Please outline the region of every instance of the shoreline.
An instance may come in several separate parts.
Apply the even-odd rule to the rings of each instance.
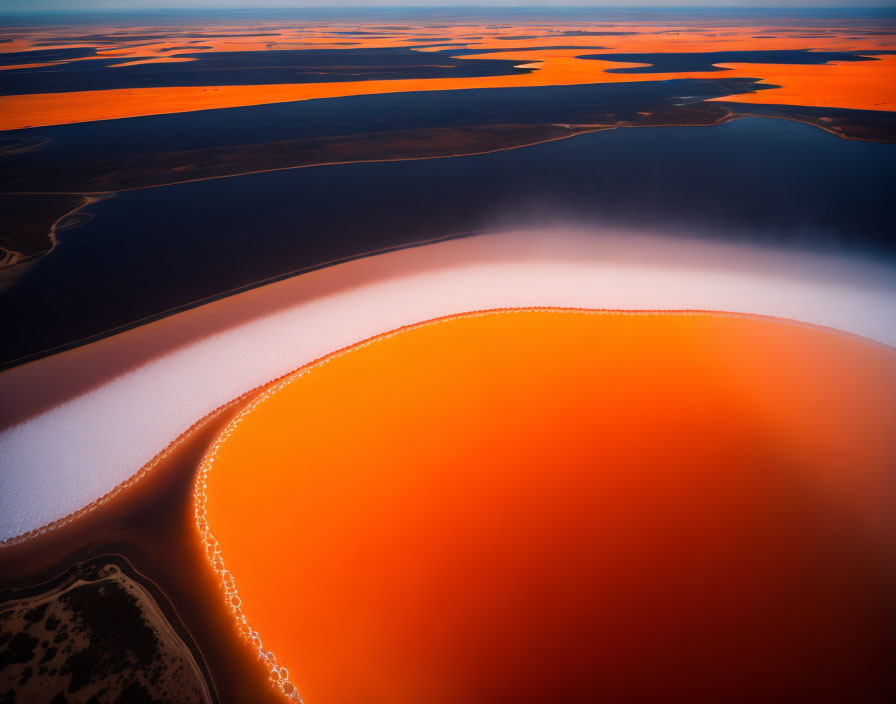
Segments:
[[[104,190],[77,189],[67,190],[29,190],[5,191],[0,194],[7,198],[43,196],[78,197],[83,199],[82,203],[59,216],[46,234],[49,245],[39,251],[0,250],[9,252],[0,262],[0,275],[7,275],[16,269],[52,254],[56,244],[56,233],[68,216],[76,216],[85,208],[99,201],[117,194],[261,174],[320,167],[361,164],[393,163],[478,156],[531,147],[602,131],[630,128],[713,127],[747,118],[784,120],[809,125],[843,140],[885,144],[896,143],[896,134],[877,138],[859,133],[855,134],[832,118],[821,116],[815,117],[798,114],[772,114],[749,110],[739,111],[730,104],[723,107],[726,112],[701,120],[650,123],[646,118],[643,124],[630,121],[599,123],[558,123],[526,126],[500,125],[477,128],[472,133],[478,139],[480,130],[497,132],[496,137],[504,135],[498,131],[502,128],[522,128],[526,130],[544,131],[547,136],[507,144],[441,154],[436,146],[432,148],[433,153],[410,154],[391,157],[351,158],[330,160],[320,159],[259,169],[229,171],[225,169],[222,173],[168,181],[149,178],[149,183]],[[417,139],[430,133],[443,134],[447,132],[464,136],[471,134],[469,130],[454,128],[424,128],[416,131],[409,131],[407,137]],[[386,133],[351,135],[345,139],[390,135]],[[0,364],[0,370],[22,363],[26,360]],[[82,343],[75,341],[63,347],[67,349]],[[72,223],[63,227],[76,229],[79,223]],[[30,358],[54,353],[48,350]],[[193,156],[189,160],[202,160],[200,154]],[[228,149],[215,150],[227,155]],[[560,134],[550,134],[557,130],[566,130]],[[394,136],[400,143],[403,134]],[[783,106],[797,110],[801,106]],[[758,106],[772,109],[776,106]]]
[[[305,373],[344,355],[400,334],[455,320],[501,314],[524,313],[577,313],[591,315],[619,315],[641,317],[661,316],[678,317],[699,317],[750,320],[805,329],[845,338],[851,341],[893,352],[894,347],[880,343],[872,339],[833,328],[800,321],[746,313],[704,310],[641,310],[541,307],[530,307],[485,309],[446,315],[382,332],[337,350],[260,385],[221,405],[198,420],[174,439],[160,452],[131,476],[91,503],[64,517],[35,529],[0,541],[0,550],[27,542],[32,539],[68,525],[82,516],[99,508],[139,481],[200,430],[209,425],[222,428],[220,418],[232,415],[218,437],[227,436],[238,421],[259,403]]]
[[[772,359],[776,359],[775,354],[781,355],[781,350],[789,348],[793,341],[801,339],[802,332],[797,333],[787,321],[748,316],[729,316],[721,313],[679,312],[678,311],[659,312],[659,311],[600,311],[590,309],[557,309],[540,307],[469,312],[455,315],[444,316],[387,332],[338,350],[295,370],[251,399],[229,422],[215,438],[200,463],[194,486],[195,521],[211,568],[217,573],[225,593],[225,602],[229,605],[242,637],[255,650],[270,674],[271,685],[290,698],[298,699],[297,683],[303,679],[316,679],[313,668],[298,677],[291,677],[282,666],[283,664],[293,672],[303,663],[305,668],[310,667],[305,659],[284,654],[284,634],[291,631],[288,624],[283,624],[278,633],[275,633],[276,638],[269,640],[272,622],[258,617],[259,612],[268,612],[259,604],[259,591],[263,577],[248,579],[247,571],[252,564],[257,566],[256,572],[268,574],[267,565],[269,561],[266,557],[260,557],[255,562],[247,562],[246,547],[249,543],[234,546],[232,540],[236,529],[235,521],[239,526],[253,526],[253,516],[262,522],[266,521],[252,512],[258,508],[257,502],[259,497],[269,495],[267,492],[272,491],[291,507],[292,524],[290,530],[280,536],[265,529],[258,529],[274,544],[271,547],[280,553],[288,552],[289,546],[296,539],[293,530],[302,531],[304,512],[301,506],[295,507],[292,502],[299,502],[298,498],[288,498],[303,485],[302,480],[283,473],[277,474],[277,470],[259,467],[258,470],[266,477],[263,481],[254,475],[251,479],[242,479],[246,455],[256,442],[261,443],[270,439],[272,443],[287,442],[278,428],[278,417],[290,435],[298,433],[299,437],[304,437],[306,416],[317,417],[319,412],[324,414],[324,422],[328,422],[332,414],[343,408],[342,403],[325,404],[319,394],[331,395],[341,393],[340,379],[347,373],[351,388],[355,389],[359,379],[343,370],[357,368],[363,350],[368,358],[371,356],[380,361],[371,367],[364,366],[365,376],[362,379],[368,378],[368,375],[378,376],[381,372],[387,376],[382,383],[392,393],[396,375],[412,377],[407,389],[395,391],[396,397],[381,398],[381,413],[386,413],[388,418],[392,412],[397,412],[399,418],[403,418],[401,409],[393,411],[393,407],[402,408],[400,399],[414,387],[426,396],[428,392],[422,391],[413,380],[420,373],[425,373],[421,368],[431,363],[428,354],[422,358],[427,360],[418,370],[413,364],[407,364],[410,360],[390,362],[396,369],[390,367],[381,370],[379,365],[386,364],[383,360],[392,358],[386,353],[391,350],[393,355],[399,353],[394,350],[408,349],[418,349],[414,347],[415,340],[419,340],[420,333],[436,339],[450,341],[447,347],[443,343],[437,347],[445,356],[453,359],[455,351],[450,344],[459,344],[456,337],[446,336],[449,325],[452,329],[465,329],[458,326],[475,324],[475,330],[480,332],[470,334],[477,340],[475,348],[489,358],[506,359],[506,363],[515,369],[516,363],[528,368],[528,362],[514,363],[497,352],[492,352],[490,344],[488,353],[483,352],[479,335],[490,329],[488,326],[499,326],[502,331],[506,326],[517,325],[511,318],[518,318],[520,327],[525,322],[543,319],[542,316],[550,316],[564,321],[580,321],[584,324],[585,319],[593,318],[596,325],[599,322],[612,329],[612,323],[618,320],[630,321],[632,319],[663,318],[668,325],[679,331],[679,325],[684,325],[684,331],[691,328],[691,321],[685,323],[685,319],[699,319],[699,327],[715,331],[718,328],[720,332],[708,335],[722,349],[731,351],[732,339],[750,344],[756,344],[755,340],[776,340],[767,350],[778,350],[772,353]],[[849,505],[849,514],[871,521],[865,527],[869,532],[867,537],[874,545],[888,546],[888,540],[881,535],[887,533],[890,527],[887,519],[887,506],[881,505],[880,493],[871,490],[867,495],[864,493],[868,487],[858,481],[859,487],[841,492],[841,484],[848,484],[851,480],[841,476],[830,477],[825,473],[827,470],[819,470],[820,482],[826,494],[852,496],[844,502]],[[281,454],[266,446],[264,457],[274,464],[274,467],[283,469],[279,463],[292,467],[299,461],[309,474],[329,476],[328,459],[317,454],[319,448],[309,449],[304,442],[299,442],[300,447],[281,451]],[[384,435],[378,432],[373,435],[376,440],[371,440],[368,432],[362,432],[360,441],[364,447],[373,442],[375,454],[369,460],[373,465],[367,469],[358,466],[358,481],[364,483],[368,470],[377,476],[379,481],[381,472],[387,475],[393,467],[388,459],[394,451],[393,439],[387,429],[392,427],[392,421],[384,421]],[[828,332],[811,326],[797,326],[808,332],[809,338],[816,340],[809,346],[817,345],[823,351],[827,344],[833,342],[833,348],[840,349],[840,343],[826,336]],[[460,427],[471,427],[470,432],[476,437],[473,430],[477,413],[475,406],[470,408],[470,418],[459,419]],[[730,328],[732,331],[742,327],[739,321],[749,321],[741,335],[735,334],[733,338],[716,337],[724,330]],[[426,435],[434,432],[437,438],[444,432],[431,430],[433,423],[428,421],[418,429]],[[355,416],[360,411],[352,404],[345,410],[349,415],[349,423],[354,428]],[[730,364],[730,357],[724,357],[720,369],[727,384],[738,383],[725,375],[726,360]],[[886,463],[879,456],[873,465],[877,470],[870,471],[873,477],[880,475],[880,468]],[[861,345],[856,348],[851,347],[854,339],[845,344],[852,352],[864,355],[868,351]],[[351,470],[336,460],[332,471],[350,472]],[[876,438],[875,445],[878,456],[881,452],[880,433],[877,431],[871,435]],[[616,370],[624,375],[638,374],[639,365],[627,370]],[[451,437],[455,437],[460,445],[464,444],[464,435],[455,436],[450,429],[443,431]],[[314,391],[308,397],[301,391],[303,380],[307,389],[308,383]],[[211,513],[209,493],[214,493],[214,503],[218,515]],[[295,565],[293,578],[298,578],[306,565],[302,562],[302,568]],[[537,377],[548,371],[542,368],[533,369],[530,376]],[[894,357],[888,357],[888,372],[893,372]],[[299,406],[285,405],[284,394],[295,400],[291,402]],[[611,402],[614,414],[622,413],[623,417],[627,414]],[[271,483],[282,477],[282,485],[273,490]],[[646,321],[634,329],[653,329]],[[321,479],[310,479],[310,485],[320,490],[318,483]],[[253,482],[252,486],[268,487],[266,489],[251,490],[246,482]],[[473,398],[479,398],[475,383],[470,392]],[[896,376],[891,373],[887,375],[885,383],[892,383]],[[838,458],[831,459],[827,464],[843,468],[838,464]],[[239,507],[239,518],[230,513],[232,507]],[[360,392],[365,399],[368,392],[363,381],[360,388],[365,390]],[[257,541],[251,543],[263,552],[266,549]],[[309,535],[319,535],[320,528],[313,528]],[[745,337],[745,330],[748,329],[757,337]],[[225,472],[225,475],[216,481],[215,472]],[[706,353],[705,351],[690,352],[698,357]],[[827,377],[826,373],[821,373],[816,383]],[[275,584],[269,585],[275,595],[278,590]],[[503,401],[495,400],[494,404],[502,408]],[[602,450],[601,463],[608,461]],[[571,364],[577,363],[568,357],[562,357]],[[764,369],[765,361],[754,362]],[[763,350],[763,342],[756,345],[757,350]],[[530,411],[522,412],[524,418],[529,418]],[[316,499],[309,497],[306,500],[313,505]],[[369,422],[379,428],[378,422],[372,419]],[[337,514],[332,520],[338,523],[341,520]],[[504,336],[498,336],[496,339],[506,343]],[[515,413],[508,408],[503,409],[509,415]],[[481,469],[484,471],[490,464],[486,461]],[[490,410],[489,415],[495,414],[501,416],[503,414]],[[222,484],[228,487],[226,493],[220,488]],[[276,506],[268,509],[277,515]],[[245,589],[247,581],[250,582],[251,590]],[[344,486],[337,477],[336,486]],[[306,652],[307,649],[300,646],[295,649]],[[857,385],[864,388],[869,380]],[[656,352],[646,352],[648,359]],[[239,558],[234,566],[234,552]],[[312,696],[299,686],[305,696]],[[307,568],[318,574],[313,565]],[[626,330],[632,327],[630,322],[626,322]],[[216,463],[224,462],[223,467],[216,467]],[[549,435],[550,429],[539,429]],[[346,451],[354,458],[354,450]],[[788,340],[792,342],[783,342],[778,340],[780,334],[781,340]],[[676,384],[670,381],[672,388],[677,388]],[[793,401],[798,406],[804,401]],[[329,441],[322,444],[331,448]],[[309,518],[313,527],[315,518]],[[816,338],[818,332],[825,337]],[[409,445],[414,448],[417,447],[416,442]],[[312,432],[322,432],[322,427]],[[242,449],[232,449],[235,444]],[[525,386],[528,382],[522,381],[520,385]],[[311,550],[311,557],[318,554]],[[451,506],[456,506],[456,502],[449,502]],[[350,517],[342,517],[350,523]],[[341,457],[342,451],[334,453]],[[484,398],[493,398],[487,393]],[[823,363],[821,369],[828,369]],[[612,391],[606,391],[614,398]],[[251,424],[251,430],[244,429]],[[238,495],[240,500],[232,501]],[[251,534],[254,528],[247,528]],[[388,582],[388,576],[381,577]],[[306,633],[306,639],[313,637]],[[417,464],[409,460],[415,468]],[[320,690],[317,691],[317,696],[321,696]],[[710,376],[716,372],[707,372]],[[420,409],[411,414],[420,413]],[[378,462],[384,462],[381,468]],[[503,461],[497,465],[503,467]],[[771,323],[771,328],[764,327]],[[430,350],[425,346],[420,349]],[[438,387],[438,382],[431,382]],[[380,388],[377,381],[375,388]],[[639,392],[634,392],[637,399]],[[802,421],[792,423],[799,425]],[[322,408],[318,411],[319,402]],[[481,414],[487,411],[480,409]],[[378,350],[374,355],[374,347]],[[500,384],[498,388],[506,388]],[[403,457],[403,453],[395,453]],[[745,458],[744,463],[750,465]],[[515,343],[510,346],[515,349]],[[854,379],[848,385],[855,383]],[[405,427],[400,422],[399,427]],[[440,428],[440,423],[434,423]],[[402,530],[407,528],[402,524]],[[447,372],[452,375],[455,371]],[[360,510],[374,510],[361,508]],[[289,570],[287,566],[281,568]],[[430,617],[437,620],[437,616]],[[354,493],[348,492],[352,497]],[[484,378],[489,378],[487,373]],[[579,379],[584,383],[584,378]],[[276,503],[277,499],[271,498]]]
[[[1,394],[20,401],[5,408],[0,430],[0,457],[17,458],[3,478],[4,506],[42,506],[40,512],[17,516],[6,509],[5,540],[63,518],[108,493],[153,459],[192,424],[229,401],[327,353],[388,330],[458,312],[524,307],[588,308],[608,310],[700,310],[784,318],[835,329],[875,340],[886,354],[896,342],[896,331],[890,314],[894,293],[887,269],[766,250],[619,235],[594,238],[561,231],[503,233],[445,241],[346,262],[243,292],[69,351],[0,373]],[[97,441],[103,436],[113,444],[100,453]],[[93,469],[88,484],[81,477],[86,466]],[[279,341],[273,355],[269,341]]]

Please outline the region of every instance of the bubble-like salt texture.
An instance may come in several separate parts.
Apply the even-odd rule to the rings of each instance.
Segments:
[[[599,315],[608,311],[564,308],[515,308],[472,312],[438,318],[384,333],[360,342],[348,348],[336,351],[283,377],[270,387],[259,393],[251,401],[225,428],[216,438],[201,461],[193,491],[195,521],[208,563],[219,578],[225,601],[235,618],[239,634],[250,646],[267,670],[270,682],[291,701],[303,702],[296,685],[289,680],[288,668],[278,666],[275,654],[269,650],[265,650],[259,632],[251,627],[242,611],[241,602],[233,575],[226,567],[220,545],[209,528],[207,510],[207,496],[208,478],[218,452],[236,430],[242,420],[270,397],[307,374],[335,359],[373,344],[401,334],[454,319],[501,314],[537,311],[548,313],[566,313],[572,310],[589,315]],[[657,312],[633,312],[644,315],[663,315]]]
[[[235,618],[240,636],[249,643],[258,658],[263,661],[271,683],[290,700],[302,703],[302,699],[294,683],[290,681],[287,667],[278,667],[275,653],[265,650],[259,632],[251,628],[241,608],[241,602],[232,573],[225,566],[219,543],[209,528],[207,513],[207,496],[208,476],[218,451],[236,429],[240,421],[273,394],[315,369],[345,354],[355,351],[375,342],[388,339],[398,334],[441,322],[452,317],[473,317],[501,312],[522,312],[530,309],[506,309],[502,310],[477,312],[432,320],[385,333],[329,355],[286,376],[277,383],[257,395],[226,427],[217,437],[202,459],[193,490],[195,522],[210,566],[220,578],[225,600]],[[594,314],[599,311],[587,311]]]
[[[195,520],[209,564],[219,577],[225,600],[236,621],[239,633],[266,668],[271,684],[291,701],[303,702],[298,688],[289,678],[289,669],[278,665],[274,652],[265,649],[260,633],[251,627],[242,609],[242,604],[233,574],[227,568],[219,542],[214,536],[208,521],[207,504],[207,487],[218,452],[237,430],[241,422],[266,401],[286,387],[334,360],[362,349],[370,345],[422,328],[459,319],[532,312],[568,314],[572,312],[592,316],[619,313],[612,310],[597,310],[578,308],[556,308],[529,307],[525,308],[506,308],[449,315],[396,329],[362,341],[344,349],[338,350],[279,379],[257,394],[224,428],[201,460],[193,491]],[[677,317],[685,315],[704,317],[708,316],[729,317],[730,313],[697,311],[627,311],[626,315],[643,317],[671,315]],[[794,325],[789,321],[764,317],[767,322],[776,321],[783,325]]]
[[[704,310],[763,315],[830,327],[889,345],[896,345],[896,271],[883,266],[782,251],[633,234],[556,229],[527,232],[510,232],[439,243],[340,264],[234,296],[176,315],[192,321],[224,316],[240,297],[271,298],[271,313],[196,338],[0,433],[0,541],[7,541],[62,520],[131,481],[200,418],[249,391],[329,353],[390,330],[447,315],[494,308],[561,307],[626,310]],[[14,407],[16,402],[9,390],[23,371],[20,367],[0,374],[0,400]],[[66,369],[67,352],[33,363],[44,368]],[[126,332],[96,343],[111,349],[129,339]],[[352,282],[319,294],[322,282]],[[165,320],[153,327],[164,335]]]
[[[286,376],[277,383],[257,395],[226,427],[217,437],[201,461],[193,491],[195,520],[208,562],[220,579],[226,603],[235,617],[240,636],[249,643],[258,658],[264,663],[271,684],[290,700],[302,703],[302,699],[294,683],[290,682],[287,668],[278,666],[275,654],[271,651],[265,650],[259,633],[249,626],[246,616],[242,613],[241,602],[232,573],[225,566],[220,546],[209,527],[207,517],[207,497],[208,475],[218,451],[234,432],[240,420],[273,394],[312,370],[344,354],[359,349],[378,340],[387,339],[403,331],[440,322],[436,320],[426,322],[397,331],[392,331],[355,345],[348,349],[335,352]]]

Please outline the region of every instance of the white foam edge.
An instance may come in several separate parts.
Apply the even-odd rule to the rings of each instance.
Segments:
[[[505,232],[432,244],[338,264],[222,299],[173,316],[198,321],[208,316],[225,316],[240,296],[253,296],[256,304],[276,300],[271,312],[184,343],[49,409],[15,423],[0,433],[0,542],[55,522],[95,501],[135,473],[200,418],[243,393],[343,347],[399,327],[461,312],[508,307],[573,307],[628,310],[707,310],[768,316],[834,328],[887,345],[896,344],[896,270],[868,262],[679,238],[555,228],[549,230]],[[69,351],[0,373],[0,399],[15,404],[9,393],[28,394],[21,380],[34,378],[35,370],[64,370]],[[92,344],[86,351],[103,346],[107,353],[126,342],[131,330]],[[166,320],[152,324],[164,335]],[[355,282],[340,290],[339,281]]]

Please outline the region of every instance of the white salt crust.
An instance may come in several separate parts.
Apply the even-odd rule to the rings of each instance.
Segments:
[[[769,316],[832,328],[890,346],[896,346],[896,270],[867,262],[629,233],[600,233],[559,229],[506,232],[422,246],[343,263],[261,287],[0,374],[0,402],[7,427],[0,434],[0,542],[55,522],[90,504],[130,477],[201,417],[247,391],[332,352],[392,329],[455,313],[510,307],[573,307],[628,310],[706,310]],[[39,380],[74,378],[94,359],[115,370],[86,387],[66,393]],[[35,413],[31,401],[44,397],[51,400]]]

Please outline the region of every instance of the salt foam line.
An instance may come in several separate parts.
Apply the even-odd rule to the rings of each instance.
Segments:
[[[562,231],[505,233],[439,243],[336,265],[201,306],[154,324],[153,335],[165,335],[166,328],[188,320],[197,337],[184,342],[48,409],[19,421],[0,433],[0,541],[10,539],[75,513],[129,478],[198,419],[241,394],[335,350],[395,328],[466,311],[513,307],[575,307],[628,310],[707,310],[762,315],[829,327],[896,346],[896,272],[881,266],[833,260],[808,255],[669,239]],[[101,351],[106,360],[118,350],[133,349],[129,336],[141,334],[139,328],[63,354],[0,373],[0,398],[14,406],[11,388],[20,396],[30,391],[22,379],[35,379],[34,370],[61,375],[73,359]],[[266,313],[218,327],[200,324],[206,320],[227,321],[228,312],[239,309],[242,297],[251,297]]]

